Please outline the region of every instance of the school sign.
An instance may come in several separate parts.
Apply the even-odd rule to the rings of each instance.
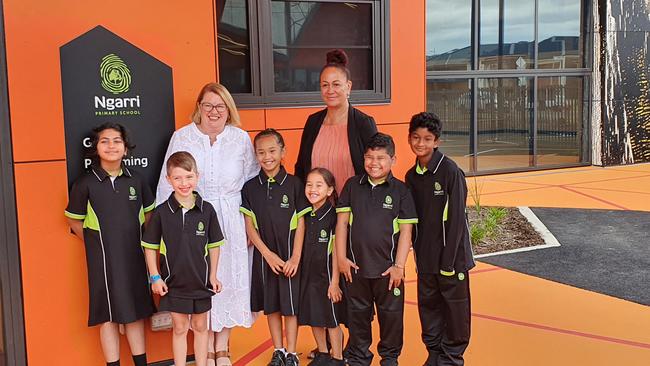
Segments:
[[[72,184],[81,173],[90,166],[91,161],[87,156],[87,151],[90,146],[90,133],[93,127],[106,122],[116,122],[125,125],[137,147],[124,160],[125,165],[134,167],[143,173],[151,187],[155,188],[167,144],[174,129],[174,113],[172,71],[170,67],[101,26],[98,26],[60,47],[60,53],[68,184]]]

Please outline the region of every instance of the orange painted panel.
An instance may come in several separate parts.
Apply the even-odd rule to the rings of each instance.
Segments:
[[[242,128],[248,131],[260,131],[266,128],[265,121],[265,115],[264,110],[239,110],[240,117],[242,125]]]
[[[70,0],[41,1],[9,0],[3,2],[7,55],[9,92],[15,161],[62,159],[65,155],[64,132],[59,55],[59,47],[98,25],[102,25],[171,67],[173,71],[177,127],[188,122],[199,87],[215,79],[215,39],[213,11],[213,1],[203,0],[193,2],[191,8],[180,2],[168,2],[163,5],[154,1],[135,2],[124,0],[116,0],[107,5],[97,2],[82,2]],[[34,130],[38,128],[38,136],[48,136],[40,139],[38,149],[33,148]]]
[[[15,164],[16,192],[23,287],[27,352],[29,365],[81,365],[100,364],[103,358],[99,340],[99,327],[87,328],[88,303],[87,274],[83,242],[69,232],[63,212],[67,204],[66,162]],[[171,359],[170,332],[147,334],[147,348],[150,361]],[[131,359],[127,344],[123,340],[121,358],[128,365]],[[51,179],[43,185],[44,177],[60,177],[60,179]]]
[[[318,111],[323,108],[301,108],[297,109],[293,108],[288,108],[266,109],[266,115],[267,127],[276,129],[303,128],[309,115]]]

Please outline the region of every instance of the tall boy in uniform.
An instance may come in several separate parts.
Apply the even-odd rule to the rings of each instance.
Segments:
[[[382,133],[376,133],[369,142],[364,155],[365,174],[354,176],[346,182],[337,206],[336,247],[339,269],[349,283],[347,289],[349,341],[346,351],[349,366],[371,365],[373,355],[369,350],[372,340],[371,325],[375,304],[380,328],[380,340],[378,348],[382,366],[396,365],[403,346],[404,268],[411,243],[412,226],[418,222],[413,199],[405,184],[392,176],[391,169],[395,162],[395,146],[391,137]]]
[[[463,171],[450,159],[438,150],[441,132],[441,121],[435,114],[423,112],[412,116],[409,127],[409,143],[412,150],[417,155],[416,164],[406,173],[406,183],[411,190],[415,200],[419,222],[416,228],[414,246],[418,278],[418,307],[422,330],[422,339],[428,351],[426,366],[464,365],[463,354],[469,344],[470,332],[470,296],[468,271],[475,266],[470,241],[466,212],[467,187]]]

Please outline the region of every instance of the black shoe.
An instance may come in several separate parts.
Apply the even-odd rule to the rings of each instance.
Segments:
[[[269,362],[267,366],[283,366],[287,365],[286,362],[284,352],[280,350],[277,350],[273,353],[271,361]]]
[[[345,366],[347,365],[346,361],[342,359],[340,360],[332,358],[330,358],[329,363],[324,364],[324,365],[331,366]]]
[[[294,354],[288,353],[286,356],[285,366],[298,366],[299,364],[299,360],[298,356]]]
[[[329,353],[316,352],[314,357],[313,360],[306,366],[324,366],[330,364],[328,363],[331,358]]]

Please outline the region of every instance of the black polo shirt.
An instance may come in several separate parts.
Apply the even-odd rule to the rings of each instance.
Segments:
[[[297,227],[298,219],[309,212],[311,208],[305,196],[303,186],[300,180],[296,177],[287,173],[283,166],[275,177],[268,177],[262,169],[258,175],[247,182],[242,189],[242,202],[240,211],[253,219],[254,224],[266,246],[280,257],[284,261],[290,259],[293,249],[294,232]]]
[[[209,274],[209,249],[219,247],[225,243],[215,210],[209,202],[205,202],[197,192],[194,206],[185,210],[172,193],[166,201],[156,207],[146,228],[142,241],[142,247],[149,249],[159,250],[160,258],[161,276],[168,286],[168,296],[190,299],[200,299],[210,297],[214,294],[210,289]]]
[[[416,224],[418,220],[412,196],[405,184],[390,174],[384,182],[374,186],[366,174],[351,177],[346,183],[337,205],[336,213],[350,212],[348,249],[347,257],[360,267],[359,271],[360,275],[366,278],[380,278],[383,272],[395,263],[395,258],[399,237],[399,224]]]
[[[415,200],[419,222],[416,228],[414,247],[418,272],[426,274],[436,274],[442,271],[449,275],[456,273],[465,272],[475,266],[469,235],[469,229],[466,212],[467,187],[463,171],[450,159],[436,149],[426,167],[420,167],[418,162],[406,173],[406,182],[412,193]]]
[[[123,165],[117,177],[112,177],[98,164],[93,164],[89,172],[81,176],[74,184],[69,195],[69,202],[64,214],[70,218],[84,221],[84,229],[108,231],[129,231],[139,236],[140,227],[144,222],[144,213],[151,211],[156,207],[154,197],[142,176]]]
[[[336,214],[336,210],[328,200],[318,210],[310,212],[310,214],[305,216],[305,239],[303,247],[303,255],[302,262],[304,266],[310,266],[308,270],[312,273],[317,274],[317,277],[328,282],[330,278],[329,274],[331,266],[329,257],[333,250],[334,240],[334,233],[337,219]]]

